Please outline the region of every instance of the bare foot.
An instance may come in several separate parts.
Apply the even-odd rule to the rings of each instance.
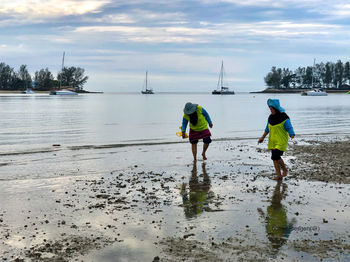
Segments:
[[[276,181],[283,179],[282,178],[282,176],[277,176],[272,179]]]
[[[203,160],[207,160],[207,158],[205,154],[202,154]]]
[[[288,172],[287,169],[283,169],[283,172],[282,177],[286,177]]]

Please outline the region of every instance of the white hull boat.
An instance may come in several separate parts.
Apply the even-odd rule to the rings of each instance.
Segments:
[[[235,93],[234,91],[229,89],[229,88],[224,86],[224,69],[223,62],[222,60],[221,68],[219,76],[218,84],[217,85],[217,89],[213,90],[212,93],[214,95],[234,95]]]
[[[35,92],[31,89],[27,89],[21,93],[28,94],[35,94]]]
[[[315,89],[310,91],[305,91],[301,93],[301,95],[306,96],[325,96],[329,95],[325,92],[319,89]]]
[[[76,93],[76,92],[65,89],[61,89],[63,90],[52,91],[51,90],[50,95],[78,95],[78,93]]]

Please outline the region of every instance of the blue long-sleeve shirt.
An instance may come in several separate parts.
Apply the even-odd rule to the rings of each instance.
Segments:
[[[207,111],[203,108],[202,109],[202,113],[209,125],[213,124],[212,123],[211,119]],[[185,132],[188,124],[188,120],[184,118],[183,117],[182,124],[182,129],[181,127],[182,132]]]

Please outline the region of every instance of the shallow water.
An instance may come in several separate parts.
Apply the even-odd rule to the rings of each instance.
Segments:
[[[332,247],[335,253],[333,257],[345,262],[349,257],[349,252],[340,252],[340,248],[324,245],[322,241],[344,239],[349,247],[350,185],[302,181],[290,178],[279,185],[270,179],[273,169],[265,144],[257,146],[256,139],[263,132],[269,112],[265,100],[270,97],[279,98],[291,118],[296,132],[301,139],[325,141],[331,137],[343,136],[350,133],[349,95],[330,95],[326,97],[304,97],[297,95],[240,94],[233,96],[213,96],[205,94],[158,94],[150,97],[137,94],[105,94],[100,95],[80,95],[76,97],[24,96],[0,96],[1,124],[0,141],[1,145],[0,160],[0,258],[23,257],[28,248],[47,244],[54,245],[51,241],[69,244],[67,238],[84,237],[86,246],[93,245],[88,251],[79,245],[74,256],[86,261],[151,261],[156,256],[177,260],[168,252],[169,240],[182,242],[174,245],[185,251],[177,255],[190,254],[180,243],[191,243],[208,251],[218,246],[217,254],[223,259],[232,258],[232,250],[239,250],[252,259],[257,255],[264,260],[272,259],[319,261],[319,256],[299,248],[301,239],[322,247],[320,253]],[[190,145],[175,135],[181,122],[183,104],[188,101],[197,102],[205,107],[214,121],[213,136],[216,140],[210,147],[208,153],[209,160],[193,166]],[[248,239],[257,248],[249,251],[244,243]],[[294,157],[287,153],[285,157],[287,162]],[[105,244],[98,248],[97,241]],[[209,247],[199,243],[210,243]]]
[[[130,94],[88,94],[71,97],[60,97],[45,95],[0,95],[0,109],[1,113],[0,124],[0,144],[3,151],[19,150],[50,146],[54,144],[71,145],[91,145],[126,143],[136,143],[142,141],[177,141],[175,134],[182,122],[182,110],[185,103],[189,101],[202,105],[210,114],[214,124],[213,137],[218,138],[237,137],[242,138],[259,136],[265,127],[269,111],[265,101],[269,98],[279,98],[282,106],[286,109],[298,134],[331,133],[350,133],[350,117],[348,113],[350,109],[349,95],[343,94],[331,94],[326,97],[307,97],[296,94],[239,94],[232,96],[215,96],[208,94],[158,94],[152,95]]]
[[[256,138],[260,136],[264,130],[269,112],[266,102],[267,98],[278,98],[290,117],[297,135],[301,136],[318,134],[336,136],[350,133],[350,110],[349,95],[343,94],[331,94],[326,97],[307,97],[296,94],[282,94],[278,95],[258,94],[239,94],[232,96],[215,96],[208,94],[158,94],[152,95],[130,94],[88,94],[71,97],[63,97],[44,95],[0,95],[0,109],[1,113],[0,124],[0,179],[12,179],[28,177],[47,177],[54,173],[58,174],[60,168],[65,169],[62,165],[79,166],[83,164],[87,172],[96,170],[95,166],[86,167],[90,154],[85,155],[85,149],[112,148],[125,147],[125,151],[129,150],[128,145],[138,147],[150,145],[184,142],[175,135],[182,121],[182,109],[187,100],[203,105],[211,116],[214,126],[212,130],[212,138],[228,140],[237,139]],[[37,162],[46,161],[45,174],[37,169]],[[75,170],[70,170],[62,175],[72,175]],[[100,158],[98,153],[93,153],[98,163]]]

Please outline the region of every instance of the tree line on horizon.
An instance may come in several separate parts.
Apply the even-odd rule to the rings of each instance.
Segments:
[[[78,67],[63,67],[55,79],[53,75],[48,68],[42,69],[35,72],[33,78],[29,73],[26,65],[21,65],[18,71],[1,61],[0,66],[0,90],[12,91],[25,90],[28,88],[33,89],[39,91],[48,91],[59,88],[61,86],[68,86],[78,91],[83,89],[84,84],[88,81],[88,76],[85,76],[85,69]]]
[[[268,88],[282,89],[291,88],[311,88],[315,87],[320,88],[326,88],[348,89],[350,81],[350,62],[343,63],[340,59],[335,63],[330,62],[315,64],[314,66],[300,67],[293,71],[288,68],[277,68],[274,66],[272,67],[270,72],[264,77],[264,81]]]

